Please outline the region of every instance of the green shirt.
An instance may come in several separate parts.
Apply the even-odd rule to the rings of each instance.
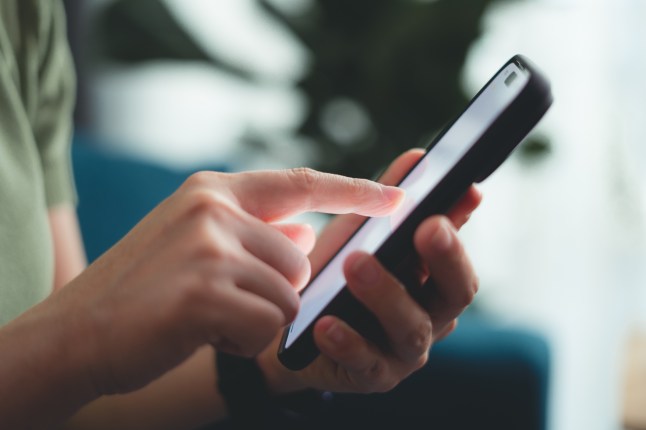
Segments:
[[[46,297],[52,290],[54,265],[52,244],[47,215],[48,207],[76,200],[71,174],[69,145],[72,127],[72,112],[75,95],[75,80],[70,52],[66,41],[65,18],[62,2],[57,0],[0,0],[0,325],[4,324]]]

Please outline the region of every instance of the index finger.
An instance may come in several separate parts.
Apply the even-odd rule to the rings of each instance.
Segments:
[[[230,185],[232,191],[240,206],[249,213],[267,222],[274,222],[304,212],[321,212],[337,214],[355,213],[367,216],[382,216],[391,213],[400,203],[404,195],[403,191],[395,187],[382,185],[372,181],[319,172],[308,168],[298,168],[286,170],[247,172],[237,175]]]
[[[425,149],[416,148],[405,152],[396,159],[379,180],[379,182],[388,185],[396,185],[400,181],[426,153]],[[482,194],[476,187],[472,185],[457,203],[451,209],[447,215],[449,218],[458,229],[464,225],[481,202],[482,198]]]
[[[325,228],[319,238],[316,246],[310,255],[310,258],[314,265],[312,268],[314,273],[318,272],[320,265],[327,261],[346,241],[357,229],[365,221],[365,217],[357,215],[347,215],[334,218]],[[412,167],[424,156],[425,152],[423,149],[413,149],[405,152],[398,157],[386,170],[384,174],[380,177],[378,181],[383,184],[391,186],[397,184]]]
[[[316,246],[311,254],[310,258],[314,265],[312,268],[314,273],[318,272],[320,266],[332,256],[361,225],[365,221],[365,217],[354,215],[347,215],[341,217],[337,217],[328,224],[319,238]],[[386,185],[397,185],[403,178],[419,161],[426,153],[425,149],[415,148],[405,152],[395,159],[378,181]],[[447,215],[458,229],[467,221],[480,202],[482,198],[480,192],[472,185],[462,198],[450,211]]]

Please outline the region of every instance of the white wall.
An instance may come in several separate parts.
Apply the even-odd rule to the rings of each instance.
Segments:
[[[646,277],[644,271],[646,237],[644,203],[646,155],[644,148],[646,133],[645,81],[646,55],[643,26],[646,21],[645,4],[637,0],[539,0],[511,3],[490,11],[487,21],[487,35],[471,52],[466,80],[468,88],[475,89],[505,58],[516,52],[530,56],[552,78],[555,104],[538,131],[550,137],[554,147],[552,155],[540,165],[525,166],[516,157],[484,185],[485,203],[465,233],[483,284],[481,303],[502,320],[539,329],[548,336],[553,348],[554,364],[550,422],[553,429],[608,429],[620,427],[622,354],[627,331],[643,323],[646,309]]]

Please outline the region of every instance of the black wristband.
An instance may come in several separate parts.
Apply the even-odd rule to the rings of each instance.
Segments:
[[[217,351],[216,361],[218,374],[218,388],[226,403],[233,428],[239,430],[271,428],[273,423],[277,422],[280,413],[270,393],[262,372],[254,359],[244,358]]]

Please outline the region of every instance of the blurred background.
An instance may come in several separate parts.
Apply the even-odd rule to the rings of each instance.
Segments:
[[[483,184],[484,204],[461,234],[482,281],[475,308],[500,325],[530,329],[547,339],[551,355],[547,428],[558,430],[644,428],[646,356],[642,340],[646,331],[646,65],[646,1],[629,0],[69,0],[70,33],[80,77],[76,146],[82,153],[83,145],[163,169],[185,173],[204,168],[239,170],[307,166],[354,176],[373,177],[397,155],[410,147],[421,146],[461,109],[498,68],[516,52],[529,56],[552,80],[555,104],[542,123],[502,168]],[[88,249],[92,259],[103,249]],[[311,221],[320,226],[326,219],[316,218]]]

